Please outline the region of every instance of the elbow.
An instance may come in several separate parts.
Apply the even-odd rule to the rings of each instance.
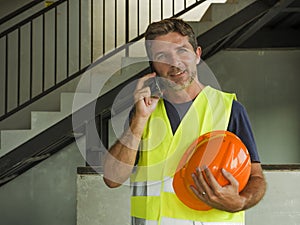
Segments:
[[[122,183],[120,183],[114,182],[104,177],[103,176],[103,180],[107,187],[108,186],[110,188],[116,188],[122,185]]]

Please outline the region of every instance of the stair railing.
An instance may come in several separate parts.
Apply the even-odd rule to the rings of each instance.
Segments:
[[[207,0],[181,1],[169,0],[166,9],[164,0],[84,0],[58,0],[49,6],[42,9],[0,33],[0,121],[5,119],[77,77],[81,75],[88,69],[102,62],[118,52],[125,50],[127,57],[129,45],[143,38],[145,28],[150,22],[169,17],[178,17]],[[0,21],[5,22],[17,15],[17,11]],[[29,4],[18,12],[22,12],[33,3]],[[144,13],[145,8],[149,9],[148,14]]]

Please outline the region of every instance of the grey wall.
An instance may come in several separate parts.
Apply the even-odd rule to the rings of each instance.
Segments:
[[[78,191],[77,200],[77,221],[76,225],[130,225],[130,188],[128,185],[124,185],[118,188],[114,189],[110,189],[105,185],[101,176],[97,174],[92,174],[88,175],[78,175],[77,180],[77,187]]]
[[[0,225],[22,225],[26,224],[35,225],[72,225],[76,224],[76,185],[77,167],[86,165],[83,158],[75,143],[73,143],[65,148],[26,172],[0,188]]]

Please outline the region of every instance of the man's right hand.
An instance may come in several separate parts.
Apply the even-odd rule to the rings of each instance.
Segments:
[[[134,93],[135,105],[135,111],[133,116],[131,120],[129,128],[125,131],[118,141],[110,148],[105,158],[104,165],[104,181],[109,187],[114,188],[119,186],[128,179],[131,174],[135,162],[139,144],[143,133],[144,127],[149,117],[156,107],[158,102],[159,98],[155,98],[151,97],[151,93],[150,88],[144,85],[145,81],[157,75],[155,73],[151,73],[141,78],[138,82]]]
[[[148,74],[143,77],[138,81],[135,92],[134,91],[135,108],[135,112],[134,116],[145,119],[147,120],[156,107],[158,102],[159,98],[151,97],[151,92],[150,87],[145,87],[144,83],[149,79],[156,76],[156,75],[155,71],[154,73]]]

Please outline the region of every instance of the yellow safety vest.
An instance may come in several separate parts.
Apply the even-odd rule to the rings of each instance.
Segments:
[[[226,130],[228,125],[231,112],[232,102],[235,98],[235,94],[224,93],[207,85],[200,93],[194,101],[179,125],[174,135],[173,134],[166,111],[163,100],[160,99],[156,108],[149,118],[143,133],[140,149],[140,156],[137,169],[131,178],[132,189],[131,206],[131,214],[133,218],[143,221],[148,221],[145,223],[141,222],[136,224],[153,224],[157,225],[170,224],[175,224],[171,221],[196,221],[190,224],[198,224],[197,221],[205,222],[222,222],[222,224],[244,224],[244,212],[231,213],[214,209],[203,211],[194,210],[184,205],[177,197],[173,189],[172,183],[175,172],[179,162],[185,151],[194,140],[201,135],[207,132],[215,130]],[[179,224],[185,224],[184,222]]]

